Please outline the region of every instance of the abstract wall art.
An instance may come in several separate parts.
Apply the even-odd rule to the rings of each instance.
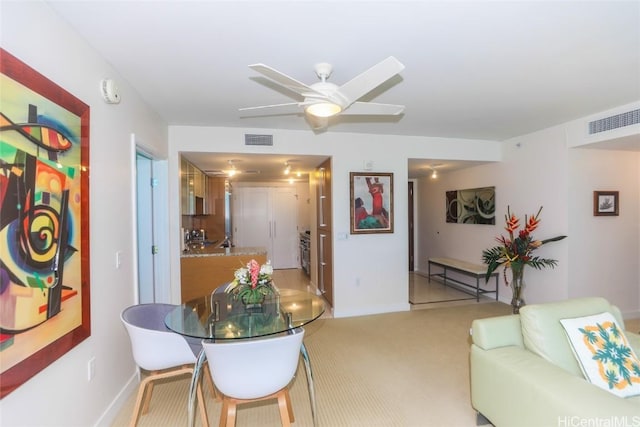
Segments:
[[[89,230],[89,107],[66,91],[4,50],[0,48],[0,381],[2,398],[42,370],[90,335]]]
[[[451,223],[480,224],[495,224],[495,187],[485,187],[480,188],[450,191],[446,191],[446,222]]]

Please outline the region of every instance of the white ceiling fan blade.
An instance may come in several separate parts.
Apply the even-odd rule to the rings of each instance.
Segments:
[[[290,103],[276,104],[260,106],[239,108],[239,111],[244,112],[255,114],[298,114],[302,112],[300,108],[302,103],[294,102]]]
[[[340,114],[343,115],[400,115],[404,110],[405,106],[401,105],[385,104],[366,102],[355,102]]]
[[[260,73],[274,82],[284,87],[305,97],[311,94],[316,95],[321,94],[309,86],[266,65],[261,63],[257,64],[249,65],[250,68]]]
[[[401,71],[405,68],[403,64],[398,61],[395,57],[391,56],[357,76],[343,85],[338,89],[338,93],[350,104],[356,101],[363,96]]]

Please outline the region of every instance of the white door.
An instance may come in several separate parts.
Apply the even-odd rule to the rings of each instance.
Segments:
[[[234,229],[233,243],[238,247],[266,247],[270,246],[270,232],[269,193],[268,188],[239,188],[235,193],[236,208],[234,212],[237,217],[233,219]]]
[[[298,267],[299,240],[297,229],[297,202],[295,192],[290,188],[273,188],[271,195],[272,221],[272,263],[275,268],[285,269]]]
[[[137,152],[136,159],[136,173],[137,189],[136,193],[137,231],[138,252],[137,257],[138,281],[138,303],[151,303],[156,302],[153,245],[153,192],[152,181],[153,177],[152,160]]]
[[[273,267],[279,269],[298,267],[297,203],[294,189],[287,187],[241,187],[234,191],[234,242],[237,247],[265,247],[268,253],[267,257],[271,262]]]

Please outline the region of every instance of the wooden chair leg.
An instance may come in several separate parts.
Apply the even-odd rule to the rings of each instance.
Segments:
[[[149,377],[147,377],[139,384],[137,396],[132,415],[130,422],[130,427],[135,427],[137,424],[140,415],[141,409],[142,406],[144,409],[143,403],[143,399],[147,386],[153,380]],[[147,407],[148,405],[148,401],[150,398],[152,389],[147,392],[147,397],[145,400]]]
[[[208,364],[209,363],[205,363],[204,366],[204,370],[203,374],[206,379],[211,391],[212,397],[216,400],[222,400],[222,396],[221,395],[216,388],[212,378]]]
[[[237,411],[237,403],[235,400],[223,397],[223,405],[221,414],[220,427],[235,427]]]
[[[287,404],[287,410],[289,417],[290,422],[293,423],[295,422],[295,419],[290,396],[289,389],[285,387],[284,391]]]
[[[205,427],[209,427],[208,418],[206,411],[205,401],[204,400],[202,386],[199,384],[196,391],[197,395],[198,404],[202,422],[202,426]]]
[[[142,413],[148,411],[149,404],[152,394],[154,381],[159,379],[166,378],[188,374],[193,372],[193,368],[184,367],[166,371],[167,372],[157,371],[152,371],[140,383],[132,418],[130,422],[130,427],[135,427],[141,412],[140,409],[142,405]],[[202,396],[202,391],[200,388],[199,392],[199,400],[202,400],[201,406],[204,411],[204,404]],[[145,397],[143,405],[143,396]],[[204,427],[208,427],[207,423]]]
[[[227,414],[227,400],[223,397],[222,405],[221,410],[219,423],[219,427],[224,427],[226,426]]]
[[[278,393],[277,398],[280,414],[282,425],[284,427],[290,427],[291,423],[294,422],[293,417],[291,406],[287,395],[286,391],[282,391]]]
[[[246,403],[272,399],[277,399],[278,407],[280,415],[281,421],[283,427],[290,427],[295,420],[292,405],[288,388],[285,388],[279,391],[270,395],[264,397],[253,399],[237,399],[222,395],[222,403],[219,427],[235,427],[237,412],[237,405]]]
[[[145,398],[143,402],[141,414],[145,414],[148,412],[151,398],[153,391],[154,385],[152,377],[158,373],[156,372],[151,372],[147,378],[146,391],[146,393]]]

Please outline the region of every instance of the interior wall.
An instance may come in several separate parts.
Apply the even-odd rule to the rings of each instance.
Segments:
[[[566,214],[567,210],[566,193],[566,152],[564,135],[561,128],[553,128],[504,142],[503,162],[487,164],[447,173],[440,173],[438,179],[422,178],[419,183],[419,221],[425,221],[424,231],[419,238],[419,271],[427,272],[427,258],[432,257],[450,257],[481,264],[483,250],[497,245],[496,237],[505,234],[505,217],[508,207],[524,222],[524,215],[533,215],[543,206],[541,225],[533,236],[541,239],[567,233]],[[445,222],[445,191],[482,187],[495,186],[496,208],[496,225],[453,224]],[[527,269],[525,275],[526,284],[525,300],[531,303],[557,300],[567,298],[567,250],[566,241],[553,243],[538,250],[538,255],[559,260],[559,267],[543,270]],[[504,277],[500,273],[500,300],[509,304],[512,290],[504,286]],[[492,280],[487,288],[494,287]]]
[[[135,133],[137,140],[160,157],[167,156],[167,125],[140,100],[135,90],[102,58],[67,26],[47,5],[40,2],[2,2],[0,18],[3,48],[90,106],[90,248],[91,336],[0,401],[1,423],[5,426],[73,426],[110,425],[109,414],[102,418],[110,406],[117,406],[118,399],[130,391],[127,386],[136,385],[135,368],[126,332],[119,319],[121,309],[134,304],[135,286],[134,264],[136,256],[132,237],[135,225],[133,198],[134,185],[131,181],[135,166],[131,146],[131,134]],[[98,85],[104,77],[114,78],[120,89],[122,101],[119,105],[108,105],[102,100]],[[95,376],[90,382],[87,378],[88,361],[95,356]],[[118,270],[115,266],[115,253],[122,252],[122,265]]]
[[[418,270],[426,274],[428,257],[449,257],[480,263],[482,250],[496,245],[495,237],[507,234],[504,229],[507,206],[524,222],[524,214],[531,215],[542,205],[541,223],[533,235],[537,240],[567,234],[567,239],[546,245],[535,251],[538,256],[559,260],[556,269],[527,269],[525,273],[525,300],[529,303],[539,303],[584,296],[603,296],[619,306],[627,318],[640,314],[640,280],[638,273],[640,254],[639,226],[640,172],[638,152],[569,148],[581,145],[571,140],[580,137],[566,130],[576,128],[573,123],[547,129],[505,141],[504,162],[483,165],[449,173],[440,173],[438,179],[423,178],[418,181],[418,219],[420,230],[418,237]],[[496,226],[445,223],[444,191],[495,185],[496,189]],[[620,190],[620,217],[593,217],[593,194],[594,190]],[[505,280],[500,276],[500,300],[509,304],[512,291],[503,285]]]
[[[637,313],[640,299],[640,277],[637,272],[640,261],[640,212],[638,208],[640,197],[640,153],[625,151],[615,151],[598,149],[578,148],[569,151],[570,185],[571,190],[568,194],[570,205],[569,233],[572,237],[570,244],[570,282],[568,291],[569,297],[601,296],[615,302],[624,313]],[[619,191],[619,216],[593,216],[593,191]]]
[[[334,239],[336,317],[407,309],[406,204],[407,158],[416,158],[500,161],[502,157],[500,143],[451,139],[341,134],[314,135],[310,132],[290,132],[256,129],[169,128],[170,147],[167,151],[167,125],[139,99],[135,90],[42,2],[5,2],[0,16],[2,47],[91,106],[90,156],[91,224],[91,336],[2,400],[0,406],[2,425],[39,426],[67,426],[110,425],[110,409],[117,410],[136,383],[128,338],[118,318],[121,310],[135,302],[135,249],[133,243],[134,217],[122,212],[133,212],[132,183],[133,166],[129,148],[131,134],[161,159],[168,155],[169,200],[179,200],[179,151],[186,150],[229,152],[323,154],[334,158]],[[526,156],[530,147],[519,155],[512,154],[506,166],[491,165],[490,172],[504,199],[518,201],[518,212],[534,210],[540,202],[545,205],[541,230],[547,236],[567,230],[569,214],[563,206],[553,207],[556,198],[567,199],[566,190],[548,191],[567,187],[566,177],[559,172],[559,167],[566,167],[566,152],[560,154],[549,144],[563,139],[557,133],[547,142],[543,134],[521,140],[526,145],[540,145],[533,157]],[[363,171],[363,160],[374,161],[374,171],[394,173],[396,195],[394,199],[395,233],[383,235],[349,235],[349,171]],[[178,203],[170,203],[168,214],[169,220],[172,299],[179,302],[179,284],[180,215]],[[541,287],[542,297],[559,299],[568,293],[560,280],[562,270],[539,272],[550,285]],[[123,100],[119,105],[106,105],[99,95],[98,84],[106,76],[117,80]],[[244,133],[273,133],[277,142],[272,149],[245,147],[242,142]],[[561,270],[567,263],[565,242],[559,242],[544,255],[560,259]],[[95,378],[87,381],[87,363],[94,356],[96,361]],[[479,249],[494,243],[482,236],[473,244]],[[638,265],[634,273],[623,279],[638,287]],[[123,263],[119,269],[115,268],[115,254],[121,250]],[[460,175],[460,186],[476,179]],[[535,289],[537,276],[531,273],[530,289]],[[506,148],[516,150],[518,141],[510,141]],[[532,290],[532,301],[539,296]]]
[[[428,268],[428,258],[433,257],[445,257],[459,259],[474,263],[481,264],[481,250],[491,243],[495,236],[496,227],[491,225],[446,223],[446,204],[445,195],[446,191],[459,190],[483,187],[498,186],[495,177],[495,165],[487,164],[450,172],[439,172],[438,178],[424,177],[418,179],[416,192],[417,214],[416,222],[420,224],[417,236],[418,253],[417,271],[426,275]],[[504,201],[504,197],[496,187],[496,202],[498,206]],[[498,214],[496,222],[499,226],[503,218]]]
[[[495,142],[440,138],[406,137],[336,133],[315,134],[310,131],[291,131],[267,129],[246,129],[179,126],[169,126],[169,152],[170,197],[179,197],[179,152],[186,151],[232,153],[236,152],[301,155],[323,155],[332,158],[333,234],[332,238],[334,263],[334,316],[339,317],[408,310],[407,199],[406,184],[408,180],[407,164],[408,158],[455,159],[465,160],[496,161],[501,159],[500,144]],[[349,172],[363,172],[365,161],[373,162],[372,172],[392,172],[394,176],[394,233],[350,235],[350,199]],[[179,260],[179,213],[177,207],[170,207],[170,226],[172,230],[172,260]],[[275,142],[272,147],[244,146],[244,133],[272,134]],[[172,266],[172,284],[179,284],[179,266]],[[175,287],[171,291],[176,301],[179,297],[179,288]]]

